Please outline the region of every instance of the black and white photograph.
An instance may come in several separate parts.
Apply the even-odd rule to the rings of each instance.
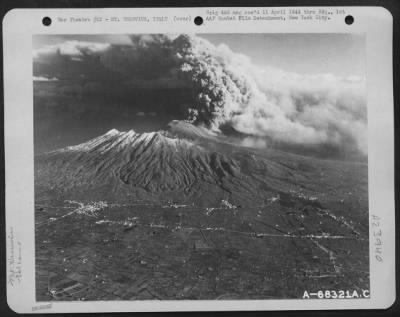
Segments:
[[[35,257],[36,301],[85,301],[299,299],[318,298],[322,292],[324,298],[368,298],[370,286],[368,175],[368,130],[365,70],[365,35],[361,33],[264,33],[200,34],[95,34],[32,35],[34,141]]]

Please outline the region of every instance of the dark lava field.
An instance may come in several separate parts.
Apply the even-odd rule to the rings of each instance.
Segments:
[[[360,291],[369,289],[368,194],[367,164],[319,159],[292,154],[272,149],[260,150],[240,146],[184,122],[172,122],[166,130],[149,133],[111,131],[88,142],[35,156],[35,199],[36,295],[38,301],[92,300],[267,299],[302,298],[304,293],[329,290]]]

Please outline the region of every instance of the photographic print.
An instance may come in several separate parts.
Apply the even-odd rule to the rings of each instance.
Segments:
[[[366,85],[365,33],[301,33],[161,34],[39,34],[32,37],[34,139],[35,255],[36,301],[84,301],[300,299],[318,298],[322,291],[324,298],[368,298],[370,286],[369,253],[368,154],[368,135]]]

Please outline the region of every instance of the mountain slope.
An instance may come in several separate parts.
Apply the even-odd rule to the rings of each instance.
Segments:
[[[353,180],[359,180],[366,183],[366,166],[361,164],[350,164],[331,161],[325,161],[288,154],[273,150],[263,151],[250,149],[220,141],[218,137],[189,123],[173,122],[166,131],[147,133],[123,132],[113,129],[105,134],[84,143],[40,155],[35,158],[35,180],[37,188],[53,190],[60,195],[71,197],[78,197],[83,200],[103,199],[118,201],[135,200],[174,201],[207,205],[227,199],[237,204],[244,205],[262,204],[278,194],[301,191],[305,195],[317,195],[330,189],[330,181],[338,187]]]
[[[241,172],[237,161],[225,155],[210,151],[187,140],[169,137],[159,132],[138,134],[133,131],[123,132],[112,130],[105,134],[84,143],[48,153],[36,158],[37,173],[36,178],[39,185],[49,184],[53,188],[64,191],[77,191],[82,192],[90,190],[94,192],[100,188],[105,188],[118,196],[125,196],[130,193],[142,198],[153,199],[165,193],[176,194],[187,196],[199,196],[199,191],[208,192],[204,187],[211,186],[223,196],[223,192],[228,193],[242,189],[252,190],[250,183]]]

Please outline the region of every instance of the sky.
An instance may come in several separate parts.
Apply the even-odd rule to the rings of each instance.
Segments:
[[[367,152],[365,81],[365,36],[360,34],[201,34],[195,35],[141,34],[119,35],[38,35],[33,37],[33,62],[35,129],[35,149],[38,153],[82,142],[114,128],[142,132],[162,129],[172,119],[185,119],[217,131],[221,127],[227,125],[252,138],[246,138],[246,145],[254,143],[255,147],[283,144],[285,148],[303,149],[329,148],[345,156],[349,153],[365,156]]]
[[[363,76],[365,67],[364,62],[365,58],[364,53],[364,35],[360,34],[317,34],[258,34],[254,36],[243,34],[229,36],[217,34],[209,35],[200,35],[216,44],[221,43],[225,43],[234,51],[243,53],[249,56],[255,64],[265,66],[273,66],[288,71],[311,74],[320,73],[330,73],[342,76],[356,75]]]
[[[330,73],[340,76],[348,76],[353,75],[364,76],[365,64],[365,39],[363,34],[323,34],[317,33],[293,34],[262,33],[258,34],[196,34],[216,45],[225,44],[234,51],[249,56],[254,63],[261,66],[273,66],[288,71],[311,74]],[[33,50],[38,49],[44,46],[58,44],[70,40],[129,45],[131,43],[128,35],[113,34],[111,35],[56,35],[52,36],[46,35],[42,36],[38,35],[33,37]]]

